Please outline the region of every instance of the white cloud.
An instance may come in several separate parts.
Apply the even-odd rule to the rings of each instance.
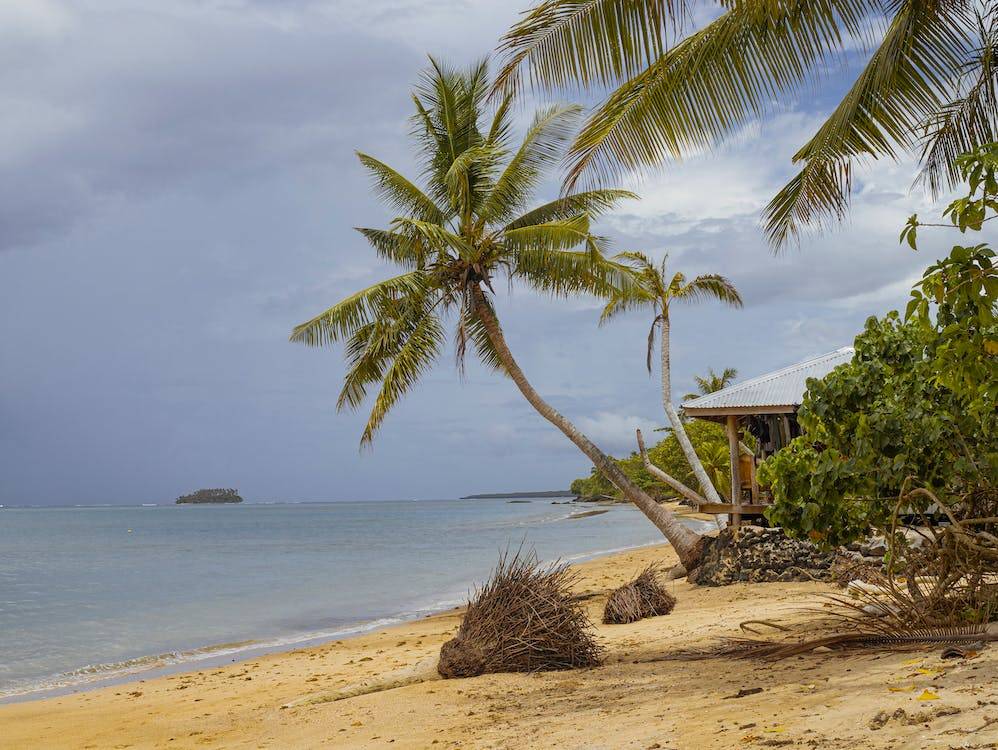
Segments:
[[[609,411],[601,411],[592,416],[584,416],[578,419],[578,428],[604,450],[625,455],[636,449],[635,430],[640,429],[647,434],[663,424],[640,416],[622,414]]]
[[[67,33],[72,27],[73,17],[67,5],[53,0],[0,0],[0,38],[8,38],[24,37],[34,39],[55,39]]]

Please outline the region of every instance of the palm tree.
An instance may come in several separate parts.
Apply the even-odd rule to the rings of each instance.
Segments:
[[[380,386],[360,442],[369,443],[392,407],[439,358],[447,337],[445,320],[452,319],[459,367],[470,342],[485,365],[509,376],[536,411],[564,433],[624,495],[638,506],[671,542],[683,563],[696,567],[703,540],[629,480],[617,464],[535,391],[511,353],[493,305],[494,284],[501,276],[558,298],[587,293],[606,298],[634,284],[628,268],[605,258],[602,239],[589,231],[592,220],[632,194],[616,189],[571,193],[527,211],[525,207],[546,170],[559,159],[580,111],[575,107],[552,107],[538,111],[523,140],[514,148],[509,97],[501,101],[490,120],[483,113],[490,86],[484,61],[462,74],[432,61],[415,93],[415,134],[426,181],[422,188],[372,156],[359,155],[384,200],[399,213],[388,229],[359,229],[381,257],[402,267],[404,272],[355,293],[293,330],[291,340],[314,346],[345,342],[348,367],[337,407],[359,407],[372,384]]]
[[[670,341],[670,305],[674,302],[694,302],[712,298],[735,307],[742,306],[741,297],[731,282],[719,274],[705,274],[688,281],[683,273],[669,274],[667,267],[668,255],[657,265],[645,254],[638,252],[627,252],[615,256],[615,260],[632,268],[636,278],[636,283],[612,293],[601,317],[601,323],[620,313],[637,308],[650,308],[654,316],[649,331],[646,360],[647,368],[651,373],[656,329],[660,330],[661,366],[661,386],[663,405],[675,435],[697,479],[702,491],[710,502],[718,503],[722,501],[714,484],[708,476],[690,441],[672,400],[671,388]]]
[[[683,396],[683,402],[704,395],[716,392],[728,386],[737,376],[737,370],[734,368],[725,368],[719,375],[711,367],[706,376],[693,376],[698,388],[698,393],[688,393]]]
[[[644,169],[713,147],[754,119],[773,113],[787,96],[828,77],[835,61],[858,46],[867,58],[865,67],[814,137],[792,156],[800,171],[770,202],[765,211],[766,231],[777,248],[809,226],[821,227],[843,218],[847,211],[855,164],[886,157],[897,159],[905,152],[920,153],[923,169],[918,178],[934,193],[960,182],[955,157],[998,138],[998,5],[967,0],[665,0],[543,0],[506,34],[500,44],[505,64],[497,78],[497,91],[516,92],[528,84],[545,89],[611,89],[570,147],[567,186]],[[690,28],[694,9],[713,19],[700,28]]]

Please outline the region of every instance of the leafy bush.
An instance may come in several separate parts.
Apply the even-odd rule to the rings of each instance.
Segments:
[[[926,510],[929,496],[907,493],[920,486],[933,493],[950,508],[969,504],[984,494],[993,496],[998,468],[998,332],[996,325],[998,290],[993,251],[986,245],[954,246],[948,257],[930,266],[913,289],[904,316],[894,311],[879,319],[871,317],[855,342],[855,358],[820,380],[810,380],[798,417],[805,434],[762,464],[759,479],[772,487],[775,503],[767,513],[768,519],[792,532],[832,546],[854,540],[873,527],[884,527],[904,496],[905,509]],[[961,158],[960,166],[971,187],[969,195],[952,203],[945,214],[959,231],[979,230],[989,212],[998,212],[998,146],[992,145]],[[913,215],[900,236],[914,248],[919,220]]]

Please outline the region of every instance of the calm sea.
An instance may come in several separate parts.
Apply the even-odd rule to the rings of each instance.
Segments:
[[[71,687],[173,664],[237,657],[241,653],[345,636],[462,603],[472,585],[487,575],[501,550],[522,544],[545,560],[576,560],[606,552],[663,541],[656,529],[631,506],[612,506],[606,514],[584,518],[570,517],[593,506],[556,505],[547,500],[511,503],[502,499],[212,506],[0,508],[0,699],[45,689]]]

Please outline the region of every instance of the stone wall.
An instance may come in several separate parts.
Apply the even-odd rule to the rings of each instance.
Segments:
[[[688,577],[690,581],[699,585],[718,586],[741,582],[773,582],[831,580],[830,568],[835,558],[834,552],[822,550],[810,542],[789,538],[781,529],[750,526],[742,526],[738,533],[729,528],[725,529],[715,538],[709,540],[702,564]]]

